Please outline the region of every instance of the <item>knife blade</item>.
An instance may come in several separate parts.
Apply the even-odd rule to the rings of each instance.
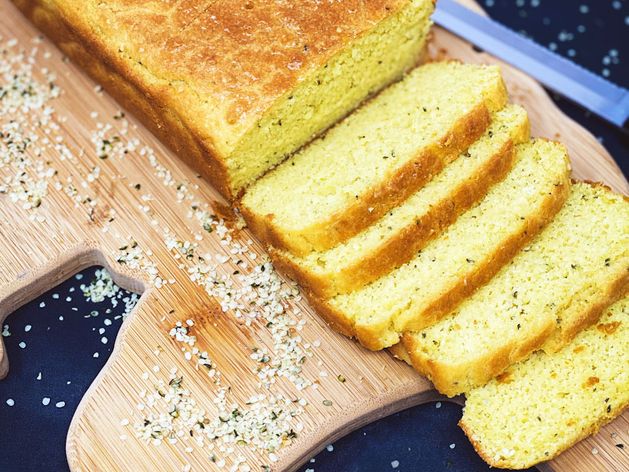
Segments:
[[[549,88],[577,103],[615,125],[629,132],[629,90],[614,84],[547,49],[485,16],[476,13],[453,0],[438,0],[433,19],[435,23],[528,74]]]

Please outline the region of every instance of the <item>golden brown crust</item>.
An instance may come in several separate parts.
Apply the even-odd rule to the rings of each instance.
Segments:
[[[234,198],[226,169],[225,157],[235,144],[278,98],[288,93],[305,76],[328,60],[350,41],[371,28],[379,21],[408,4],[408,0],[379,0],[365,4],[359,0],[340,2],[320,2],[308,0],[299,8],[267,0],[252,2],[186,0],[145,3],[138,0],[110,0],[106,2],[86,0],[13,0],[23,13],[118,101],[135,114],[165,143],[228,198]]]
[[[544,351],[550,353],[556,352],[572,341],[577,334],[596,323],[597,323],[608,307],[625,296],[629,293],[629,268],[627,268],[621,276],[610,285],[604,293],[598,288],[597,296],[598,298],[597,302],[584,312],[572,323],[567,327],[563,327],[555,331],[549,340],[547,340],[543,346]],[[606,189],[612,190],[605,186]]]
[[[512,166],[515,154],[513,141],[509,140],[472,177],[453,190],[448,199],[430,208],[429,212],[404,228],[370,253],[362,255],[361,259],[337,272],[317,273],[301,265],[274,248],[268,249],[277,267],[320,297],[327,298],[356,290],[386,274],[410,260],[415,254],[453,222],[476,202],[483,198],[492,186],[504,178]]]
[[[325,220],[296,231],[288,231],[275,225],[273,219],[273,215],[260,215],[243,205],[241,210],[248,224],[256,236],[269,246],[289,251],[298,256],[303,256],[312,251],[323,251],[345,241],[363,230],[376,221],[392,208],[399,205],[441,170],[446,165],[478,139],[490,123],[491,116],[487,106],[481,104],[457,121],[441,140],[423,151],[379,185],[367,192],[352,205],[340,212],[330,215]],[[506,103],[506,90],[503,99]]]
[[[521,344],[509,343],[479,359],[455,365],[450,365],[438,362],[420,354],[419,347],[413,337],[405,334],[402,338],[414,368],[432,381],[436,389],[441,393],[450,397],[466,392],[473,388],[483,385],[501,373],[512,364],[523,360],[529,356],[531,352],[537,350],[552,333],[555,328],[554,320],[549,320],[541,330],[532,338]]]
[[[188,8],[192,4],[204,4],[194,19],[178,30],[160,28],[160,24],[145,25],[154,15],[152,10],[145,13],[142,9],[129,9],[129,4],[138,5],[137,1],[126,0],[125,11],[116,12],[117,26],[126,34],[132,34],[136,45],[156,45],[141,52],[140,58],[155,75],[181,80],[198,95],[209,98],[213,106],[207,110],[236,135],[240,135],[251,127],[277,99],[289,92],[310,72],[320,67],[344,46],[380,21],[408,4],[408,0],[379,0],[367,2],[359,0],[346,0],[342,2],[322,2],[315,0],[302,0],[297,8],[292,2],[280,2],[272,0],[238,1],[231,0],[195,1],[189,0],[176,8],[176,12]],[[109,16],[120,0],[109,0],[103,14]]]
[[[488,464],[493,467],[515,470],[520,470],[535,466],[541,462],[549,461],[555,458],[560,454],[582,440],[598,432],[604,426],[620,415],[629,405],[629,401],[615,408],[608,414],[586,428],[572,441],[563,445],[555,450],[552,454],[538,458],[533,459],[525,463],[514,463],[507,460],[497,459],[491,456],[491,453],[483,448],[483,444],[478,440],[476,440],[474,430],[465,423],[465,416],[460,420],[458,425],[464,432],[480,457]]]

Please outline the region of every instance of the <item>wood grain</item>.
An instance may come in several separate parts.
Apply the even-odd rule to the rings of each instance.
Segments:
[[[177,202],[175,185],[167,186],[142,156],[130,155],[123,159],[98,160],[90,139],[97,123],[90,115],[95,110],[102,121],[121,126],[111,118],[119,109],[112,99],[94,92],[94,84],[77,67],[62,61],[61,54],[46,42],[43,46],[54,53],[46,65],[57,73],[59,85],[66,93],[54,101],[56,110],[69,119],[58,124],[74,149],[85,151],[79,160],[62,160],[56,153],[48,156],[61,179],[83,180],[94,165],[102,167],[101,176],[82,191],[99,199],[91,220],[85,205],[75,205],[64,192],[51,189],[37,212],[45,221],[30,220],[32,213],[0,194],[0,322],[17,308],[81,269],[94,264],[105,265],[122,287],[143,293],[140,303],[124,323],[109,361],[87,392],[74,417],[67,440],[68,459],[72,470],[179,470],[188,462],[194,470],[210,470],[207,451],[198,450],[186,455],[181,444],[148,446],[119,424],[122,418],[137,419],[138,391],[151,386],[152,379],[142,380],[142,373],[157,365],[165,372],[175,365],[182,373],[193,396],[212,413],[214,385],[185,360],[167,332],[177,321],[195,318],[199,349],[207,350],[240,402],[255,392],[257,382],[249,357],[252,345],[271,346],[265,326],[245,326],[226,313],[201,288],[194,284],[164,244],[164,227],[182,239],[192,240],[201,230],[197,221],[187,216],[191,201]],[[303,394],[310,403],[300,419],[306,427],[293,443],[280,451],[274,470],[293,470],[331,441],[364,424],[390,413],[438,397],[428,382],[386,353],[370,353],[327,328],[303,301],[295,301],[307,322],[301,336],[308,341],[320,340],[321,344],[304,366],[305,376],[320,382],[318,390],[308,389]],[[603,147],[590,134],[559,111],[539,85],[520,72],[505,66],[503,71],[514,102],[522,104],[530,114],[534,135],[563,140],[570,150],[575,177],[603,181],[618,191],[629,193],[628,183]],[[543,467],[558,471],[597,471],[626,469],[626,453],[614,446],[616,442],[628,443],[629,415],[625,414],[593,437],[582,442]],[[130,135],[153,148],[159,163],[171,171],[173,182],[186,182],[193,201],[223,203],[218,194],[132,118]],[[175,278],[177,282],[158,289],[151,286],[144,273],[114,262],[119,247],[132,239],[147,252],[165,279]],[[474,52],[470,45],[436,28],[431,48],[432,57],[451,57],[470,62],[497,62],[494,58]],[[5,0],[0,1],[0,34],[26,44],[39,33]],[[205,235],[198,245],[203,252],[219,253],[223,251],[217,235]],[[267,459],[245,447],[235,448],[253,464],[268,463]],[[0,378],[9,367],[0,345]],[[295,395],[293,387],[289,383],[277,385],[279,391]],[[112,207],[117,214],[113,223],[106,223],[105,216]],[[149,193],[154,198],[146,203],[140,197]],[[250,237],[246,230],[238,234],[244,241]],[[319,376],[321,369],[330,373],[326,379]],[[255,252],[263,254],[259,244],[253,243]],[[333,399],[332,406],[323,405],[323,399]],[[227,274],[232,270],[227,263],[221,269]],[[163,349],[159,357],[153,353],[159,345]],[[342,384],[336,379],[339,374],[348,379]],[[135,183],[141,183],[142,193],[134,190]],[[120,434],[129,434],[127,441],[121,441]]]

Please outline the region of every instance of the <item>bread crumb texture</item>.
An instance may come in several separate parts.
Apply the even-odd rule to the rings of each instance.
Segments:
[[[411,329],[420,329],[434,323],[467,295],[473,289],[491,276],[534,234],[550,219],[565,200],[569,186],[567,154],[563,146],[543,140],[537,140],[518,146],[515,166],[503,181],[494,186],[482,201],[461,216],[438,237],[417,253],[410,261],[383,277],[359,290],[332,298],[327,303],[330,310],[352,321],[357,338],[370,349],[382,349],[398,342],[402,332]]]
[[[503,375],[484,386],[468,393],[461,425],[479,453],[491,466],[506,468],[521,469],[552,458],[578,441],[593,433],[620,413],[629,403],[629,297],[613,304],[596,325],[582,332],[569,344],[553,355],[538,351],[528,359],[509,368]]]
[[[258,237],[273,246],[289,250],[298,255],[304,255],[311,251],[328,249],[363,230],[413,193],[480,137],[489,124],[491,117],[489,112],[500,110],[506,103],[507,96],[499,69],[493,66],[470,65],[451,62],[430,63],[415,69],[401,81],[388,88],[281,165],[256,182],[245,194],[242,200],[243,215]]]
[[[414,366],[432,379],[438,389],[447,395],[455,395],[483,385],[512,364],[526,358],[565,324],[582,324],[580,320],[596,321],[601,309],[611,304],[626,292],[629,269],[629,201],[601,185],[578,183],[573,186],[569,199],[557,216],[542,233],[493,279],[442,321],[428,328],[405,336],[404,340]]]
[[[357,235],[327,251],[314,251],[303,257],[296,256],[285,250],[271,249],[271,254],[286,271],[303,285],[320,296],[329,297],[358,289],[411,259],[431,239],[437,236],[463,212],[484,196],[493,184],[505,177],[514,161],[514,146],[529,139],[529,126],[526,110],[516,105],[510,105],[493,115],[491,124],[482,137],[426,185],[410,197],[401,205],[390,210],[379,220]]]

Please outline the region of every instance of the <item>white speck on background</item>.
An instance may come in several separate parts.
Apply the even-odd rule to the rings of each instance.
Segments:
[[[437,402],[435,406],[437,409],[441,408],[442,405],[441,402]]]
[[[51,400],[49,397],[44,397],[42,400],[42,404],[45,406],[49,405]]]
[[[26,343],[23,341],[21,341],[18,345],[21,349],[25,349],[26,347]]]
[[[13,407],[15,403],[16,402],[12,399],[10,398],[6,400],[6,404],[10,407]]]
[[[65,402],[63,401],[59,401],[61,402],[58,402],[54,405],[58,408],[62,408],[65,407]]]
[[[38,381],[42,379],[42,374],[43,373],[39,372],[36,378],[37,381],[38,379]]]
[[[43,301],[39,303],[39,307],[41,308],[44,308],[46,305],[47,304]]]
[[[400,463],[399,462],[398,460],[395,460],[391,462],[391,466],[393,469],[397,469],[398,468]]]
[[[32,328],[33,327],[29,324],[25,326],[24,330],[25,332],[29,332]]]
[[[93,357],[93,358],[97,358],[99,357],[99,353],[98,352],[94,352]]]
[[[454,449],[456,447],[455,443],[453,443],[449,445],[450,449]]]
[[[326,446],[326,450],[329,452],[333,452],[334,448],[335,447],[331,444]]]

